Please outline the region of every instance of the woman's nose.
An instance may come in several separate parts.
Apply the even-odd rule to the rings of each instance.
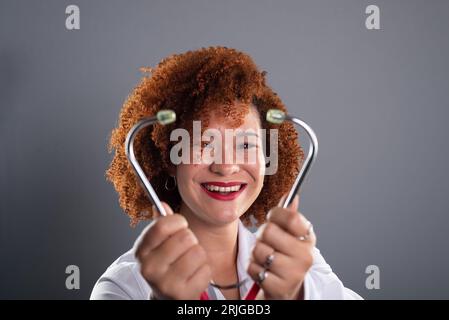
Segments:
[[[210,170],[214,173],[223,176],[228,176],[236,173],[239,172],[240,169],[238,165],[236,164],[229,164],[223,163],[225,164],[220,164],[213,162],[210,166]]]

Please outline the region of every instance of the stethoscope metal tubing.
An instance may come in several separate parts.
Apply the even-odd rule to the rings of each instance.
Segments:
[[[134,139],[140,130],[156,123],[164,124],[159,115],[160,111],[157,116],[143,118],[134,125],[130,130],[127,135],[125,143],[125,152],[128,159],[143,187],[147,195],[162,216],[166,216],[167,214],[158,196],[136,158],[134,151]],[[303,182],[316,158],[318,149],[318,141],[314,132],[310,126],[299,118],[289,116],[289,115],[279,112],[284,119],[280,121],[290,121],[304,129],[308,136],[310,141],[309,146],[308,155],[282,206],[283,208],[287,208],[292,202],[295,196],[298,192]],[[248,279],[244,279],[236,284],[222,286],[210,281],[211,286],[224,290],[232,288],[237,288],[244,284]],[[162,112],[170,112],[169,110],[165,110]],[[257,286],[256,282],[254,285]]]

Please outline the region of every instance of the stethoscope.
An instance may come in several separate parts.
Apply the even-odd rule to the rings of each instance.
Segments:
[[[159,212],[163,216],[167,215],[165,210],[159,198],[135,156],[133,143],[136,136],[140,130],[156,123],[163,125],[167,125],[176,121],[176,115],[174,111],[170,110],[161,110],[154,116],[146,117],[137,122],[130,130],[127,135],[125,143],[125,149],[126,155],[134,170],[141,182],[148,196]],[[282,206],[283,208],[287,208],[292,202],[295,196],[298,192],[317,155],[318,147],[318,141],[314,132],[310,126],[300,119],[289,115],[278,109],[271,109],[267,111],[266,118],[267,121],[274,124],[280,124],[287,120],[303,128],[309,137],[309,146],[308,155],[286,198]],[[211,281],[210,285],[223,290],[234,288],[239,288],[249,279],[245,279],[237,283],[229,285],[219,285]],[[255,282],[248,292],[244,300],[254,300],[260,289],[259,285]],[[203,292],[200,299],[204,300],[208,300],[209,298],[206,292]]]

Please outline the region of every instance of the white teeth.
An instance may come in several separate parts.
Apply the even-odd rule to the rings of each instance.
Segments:
[[[226,193],[239,191],[241,187],[241,185],[237,185],[230,187],[221,187],[214,185],[205,184],[206,189],[207,189],[210,191],[212,191]]]

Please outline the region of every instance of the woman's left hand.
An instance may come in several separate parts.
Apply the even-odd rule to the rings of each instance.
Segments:
[[[268,299],[297,299],[301,298],[303,281],[307,272],[313,263],[313,248],[316,243],[316,237],[310,223],[303,215],[298,212],[299,198],[297,194],[291,204],[287,209],[276,207],[270,210],[266,224],[262,228],[256,242],[248,269],[248,273],[255,281],[259,281],[259,274],[263,271],[265,265],[267,271],[265,279],[259,284],[263,292],[263,298]],[[271,263],[267,268],[267,261],[271,254],[273,258]],[[305,240],[300,240],[299,237],[308,235]],[[281,199],[280,204],[284,202],[285,196]],[[259,294],[257,298],[262,298]]]

